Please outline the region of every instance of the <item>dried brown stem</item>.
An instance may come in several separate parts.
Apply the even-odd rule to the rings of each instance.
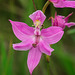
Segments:
[[[34,0],[32,0],[35,11],[36,9],[37,11]]]

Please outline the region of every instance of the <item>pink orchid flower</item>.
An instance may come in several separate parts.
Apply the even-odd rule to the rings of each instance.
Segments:
[[[58,8],[62,8],[66,7],[75,8],[75,1],[73,0],[48,0],[53,3],[54,6]]]
[[[32,19],[35,26],[35,28],[31,27],[30,27],[25,23],[13,21],[9,20],[12,25],[12,28],[15,35],[18,39],[22,41],[21,43],[13,44],[13,48],[16,50],[24,51],[29,50],[28,58],[27,63],[29,70],[30,74],[32,75],[32,73],[34,69],[38,64],[41,58],[43,52],[44,53],[48,55],[51,55],[51,53],[54,49],[53,50],[50,46],[50,44],[54,44],[56,43],[62,38],[64,31],[62,31],[62,28],[53,26],[46,29],[42,29],[40,32],[40,27],[43,23],[46,17],[41,10],[37,10],[37,11],[30,15],[29,17]]]
[[[69,14],[67,17],[63,16],[57,15],[57,13],[55,13],[55,18],[52,18],[51,16],[52,22],[52,26],[57,26],[62,28],[63,30],[65,27],[66,26],[70,27],[75,25],[75,23],[73,22],[69,22],[68,24],[68,21],[69,17],[74,13]]]

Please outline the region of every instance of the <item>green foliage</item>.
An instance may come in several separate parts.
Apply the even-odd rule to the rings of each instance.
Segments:
[[[0,75],[29,75],[29,71],[27,65],[27,61],[28,51],[24,52],[23,50],[23,52],[19,51],[14,51],[12,48],[12,44],[15,43],[20,42],[15,36],[13,33],[11,26],[8,20],[10,19],[19,21],[24,22],[25,22],[30,26],[34,25],[33,24],[32,20],[28,17],[31,14],[35,11],[34,8],[32,1],[33,0],[0,0]],[[70,28],[66,29],[68,28],[65,29],[65,33],[62,39],[56,44],[52,46],[55,50],[50,57],[47,58],[47,57],[44,53],[39,64],[35,69],[33,73],[33,75],[75,75],[75,27],[71,27],[74,29],[67,30]],[[73,15],[75,15],[75,10],[73,9],[68,8],[58,9],[54,8],[52,4],[50,4],[46,11],[46,13],[45,13],[47,17],[46,21],[44,23],[44,27],[48,28],[51,24],[49,20],[48,22],[48,18],[52,16],[54,17],[55,11],[57,11],[59,15],[63,15],[65,16],[72,12],[74,12],[74,14]],[[34,0],[36,5],[37,9],[41,10],[43,6],[47,0]],[[70,21],[75,20],[74,16],[73,16],[72,16],[70,20]],[[48,58],[49,62],[47,60]]]
[[[75,32],[75,28],[73,29],[71,29],[67,31],[67,34],[74,34]]]

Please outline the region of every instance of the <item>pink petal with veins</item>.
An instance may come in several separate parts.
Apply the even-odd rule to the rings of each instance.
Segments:
[[[42,33],[41,36],[42,34],[42,39],[48,43],[50,44],[54,44],[58,42],[62,37],[64,33],[64,30],[63,32],[61,27],[51,26],[53,27],[46,28],[48,29],[44,29],[40,32]]]
[[[34,41],[34,40],[31,36],[31,39],[25,39],[27,40],[20,43],[13,44],[13,48],[16,50],[24,51],[28,50],[32,48],[32,45]]]
[[[40,61],[42,53],[41,52],[39,49],[38,45],[36,48],[31,48],[29,52],[28,57],[27,63],[29,70],[30,74],[32,75],[32,73],[33,71]]]
[[[9,20],[12,25],[12,28],[14,33],[19,40],[23,41],[29,37],[33,35],[34,35],[34,31],[33,27],[29,27],[27,24],[20,22],[13,21]]]
[[[40,51],[43,53],[48,54],[46,55],[51,55],[51,52],[55,50],[51,48],[49,44],[45,41],[41,41],[39,44]]]
[[[70,16],[72,16],[73,12],[71,13],[66,17],[64,19],[67,24],[68,21]]]
[[[46,18],[46,17],[42,11],[40,10],[38,10],[29,16],[33,21],[34,23],[37,19],[38,20],[41,22],[41,26],[42,25],[44,21]]]
[[[65,23],[65,26],[72,27],[70,26],[75,26],[75,23],[73,22],[69,22],[71,23]]]
[[[72,1],[66,0],[50,0],[53,4],[54,6],[58,8],[62,8],[66,7],[75,8],[75,1],[71,0]]]
[[[75,8],[75,1],[64,1],[64,6],[65,4],[64,8],[65,7]]]
[[[41,35],[45,37],[49,37],[52,36],[57,33],[63,30],[62,29],[61,27],[53,26],[52,26],[45,29],[42,29],[41,31]]]

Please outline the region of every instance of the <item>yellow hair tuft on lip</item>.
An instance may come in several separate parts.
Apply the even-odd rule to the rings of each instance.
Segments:
[[[36,20],[34,23],[35,27],[38,27],[39,28],[41,24],[40,20]]]

